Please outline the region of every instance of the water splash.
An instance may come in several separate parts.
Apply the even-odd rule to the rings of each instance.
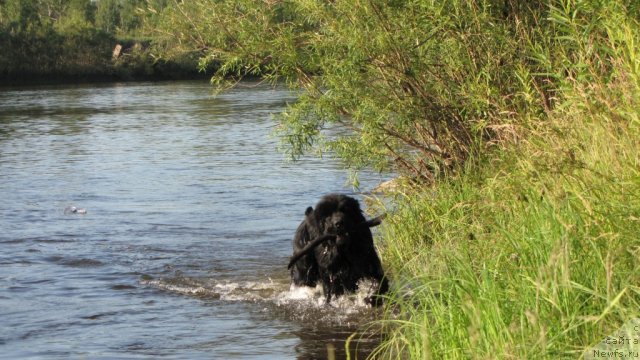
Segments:
[[[263,311],[274,314],[280,318],[306,322],[310,320],[327,324],[348,324],[362,321],[363,316],[367,318],[372,316],[372,310],[365,300],[370,295],[371,283],[367,281],[362,281],[356,293],[343,295],[326,304],[321,284],[314,288],[308,287],[299,287],[288,283],[288,279],[276,280],[268,279],[264,281],[247,281],[219,280],[208,278],[193,278],[180,275],[175,277],[158,279],[148,278],[141,280],[141,284],[168,292],[205,300],[212,300],[228,302],[243,302],[260,304]]]
[[[276,293],[282,291],[283,285],[270,281],[237,281],[225,280],[217,281],[212,279],[202,278],[194,278],[183,276],[176,276],[178,277],[157,279],[147,278],[141,280],[141,284],[149,286],[169,292],[206,299],[217,299],[225,301],[242,301],[249,302],[268,301],[274,298]]]

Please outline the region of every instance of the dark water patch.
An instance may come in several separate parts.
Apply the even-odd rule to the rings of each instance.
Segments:
[[[0,265],[4,265],[5,266],[10,265],[14,265],[21,266],[30,265],[35,263],[35,261],[29,259],[13,257],[9,259],[4,259],[0,258]]]
[[[93,259],[86,259],[83,258],[79,259],[67,259],[59,263],[62,265],[73,267],[99,267],[104,265],[105,264],[101,261]]]
[[[26,242],[30,240],[28,239],[10,239],[6,240],[0,240],[0,244],[8,244],[6,245],[13,244],[21,244]]]
[[[76,286],[63,286],[58,289],[63,293],[74,294],[80,289],[80,288]]]
[[[83,268],[100,267],[106,265],[102,261],[94,259],[86,258],[77,258],[61,256],[53,255],[55,256],[49,256],[45,258],[45,262],[46,261],[60,265],[70,267]]]
[[[48,256],[43,258],[44,261],[53,263],[57,263],[63,260],[64,258],[63,256],[55,255],[51,255],[53,256]]]
[[[15,285],[13,286],[9,286],[5,289],[8,289],[6,290],[12,293],[20,293],[29,292],[33,290],[34,289],[30,286],[19,286]]]
[[[30,285],[34,286],[37,285],[41,286],[45,284],[52,284],[56,282],[56,280],[51,278],[39,278],[41,279],[25,280],[21,280],[20,283],[24,285]]]
[[[129,350],[144,350],[151,349],[143,342],[133,342],[135,343],[126,344],[124,347]]]
[[[33,242],[38,243],[47,243],[52,244],[61,243],[59,244],[68,243],[73,243],[77,241],[78,240],[73,239],[63,238],[50,238],[46,237],[48,238],[40,238],[32,239]],[[67,236],[65,237],[75,238],[75,236]]]
[[[118,314],[115,312],[110,312],[106,313],[101,313],[85,316],[80,317],[85,320],[99,320],[105,317],[111,317]]]

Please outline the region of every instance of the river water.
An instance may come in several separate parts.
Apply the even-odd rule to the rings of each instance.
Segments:
[[[214,98],[207,82],[171,82],[0,89],[0,331],[0,358],[92,359],[171,358],[182,359],[302,359],[327,358],[328,348],[335,348],[337,358],[344,358],[346,338],[375,318],[375,311],[362,304],[363,294],[341,299],[331,306],[324,305],[319,290],[290,289],[286,264],[291,251],[291,239],[306,209],[327,192],[343,192],[362,198],[347,182],[347,175],[331,158],[306,158],[291,164],[276,149],[279,141],[271,135],[276,122],[271,117],[295,98],[288,91],[247,83]],[[354,337],[350,347],[361,359],[375,347],[378,337],[367,331]],[[382,180],[374,174],[364,174],[360,185],[365,190]]]

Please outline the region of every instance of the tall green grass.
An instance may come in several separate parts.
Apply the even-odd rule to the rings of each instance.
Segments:
[[[476,157],[458,177],[443,179],[430,188],[407,188],[396,193],[395,208],[383,228],[381,251],[395,285],[389,299],[383,324],[389,337],[372,356],[376,357],[424,359],[555,359],[584,357],[588,350],[627,321],[640,316],[640,76],[639,26],[636,20],[620,2],[555,1],[548,19],[558,27],[546,44],[531,43],[532,59],[545,59],[549,77],[557,85],[544,91],[552,95],[553,106],[542,116],[523,113],[510,143]]]

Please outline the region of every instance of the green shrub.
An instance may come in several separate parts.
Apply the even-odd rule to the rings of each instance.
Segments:
[[[438,182],[433,188],[407,190],[396,202],[398,209],[384,228],[383,255],[397,284],[396,293],[391,296],[386,323],[389,337],[376,355],[422,358],[550,358],[577,358],[625,323],[640,316],[640,173],[639,68],[637,42],[640,34],[637,22],[621,3],[577,2],[554,2],[548,13],[555,37],[546,41],[548,49],[539,44],[531,48],[537,62],[545,58],[544,53],[554,53],[553,62],[544,63],[556,87],[545,90],[553,96],[554,105],[543,118],[528,114],[527,128],[521,130],[517,145],[479,157],[461,176]]]

